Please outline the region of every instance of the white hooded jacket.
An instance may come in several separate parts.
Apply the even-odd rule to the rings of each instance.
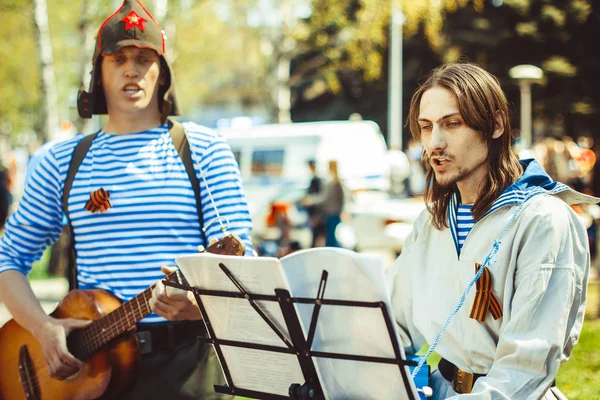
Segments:
[[[503,316],[495,321],[489,312],[483,324],[469,317],[475,294],[475,286],[469,293],[463,306],[441,337],[436,352],[463,370],[486,375],[476,381],[471,394],[457,395],[439,373],[433,374],[434,398],[471,399],[507,399],[514,400],[543,398],[554,379],[560,364],[568,359],[579,337],[583,322],[590,261],[588,241],[585,226],[569,205],[596,202],[600,200],[576,192],[562,184],[552,181],[536,161],[524,160],[524,175],[500,196],[486,215],[475,224],[465,241],[459,257],[451,228],[439,230],[433,227],[430,214],[426,209],[417,220],[400,256],[389,273],[394,314],[409,353],[417,351],[425,343],[431,344],[476,273],[475,263],[482,264],[518,207],[533,189],[545,192],[529,199],[506,233],[489,267],[493,278],[493,291],[502,306]],[[448,218],[454,216],[451,203]]]

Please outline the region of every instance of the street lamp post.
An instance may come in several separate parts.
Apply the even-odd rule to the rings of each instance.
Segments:
[[[402,68],[403,61],[402,46],[402,28],[404,17],[402,13],[402,0],[391,0],[390,42],[389,78],[388,93],[388,144],[390,149],[402,149],[402,106],[402,95],[403,89],[402,81],[403,77]]]
[[[532,109],[531,88],[531,84],[543,78],[543,70],[533,65],[524,64],[522,65],[518,65],[510,69],[509,72],[510,77],[518,81],[519,83],[521,103],[521,134],[523,146],[524,149],[531,149],[532,145]]]

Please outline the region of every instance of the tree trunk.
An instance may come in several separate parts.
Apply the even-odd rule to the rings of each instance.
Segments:
[[[52,140],[55,136],[58,130],[59,122],[56,83],[54,72],[53,57],[49,28],[47,6],[46,0],[34,0],[34,21],[36,37],[36,41],[41,74],[41,97],[42,101],[41,112],[41,116],[39,120],[39,125],[42,131],[37,133],[41,140]]]
[[[294,23],[293,6],[293,0],[285,0],[280,3],[279,7],[281,15],[280,39],[277,44],[273,43],[275,48],[276,60],[276,64],[275,104],[277,108],[277,123],[291,123],[291,93],[289,85],[290,75],[290,67],[293,49],[295,45],[295,41],[291,35],[291,27]]]

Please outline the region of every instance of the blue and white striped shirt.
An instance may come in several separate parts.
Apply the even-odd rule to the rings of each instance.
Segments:
[[[475,224],[471,210],[472,204],[467,205],[459,204],[457,211],[457,233],[459,249],[459,255],[464,243],[469,233]]]
[[[133,134],[117,135],[100,132],[93,142],[75,177],[69,198],[68,207],[74,231],[77,255],[78,284],[81,289],[98,288],[108,290],[125,302],[164,277],[160,269],[160,265],[173,265],[177,256],[194,253],[202,242],[194,195],[188,176],[171,139],[167,124],[153,129]],[[58,240],[62,226],[62,199],[64,184],[74,148],[82,136],[55,145],[33,172],[17,211],[8,221],[4,235],[0,240],[0,273],[12,269],[27,274],[31,269],[32,262],[40,258],[45,248]],[[185,127],[199,181],[204,222],[205,226],[217,216],[199,169],[203,172],[220,215],[229,220],[229,232],[237,234],[245,243],[248,255],[252,250],[250,236],[251,220],[243,191],[238,167],[227,142],[214,131],[192,123],[185,123]],[[105,212],[92,213],[84,209],[91,193],[101,188],[109,191],[112,207]],[[208,240],[222,236],[219,223],[213,223],[206,232]],[[162,318],[152,315],[142,322],[160,322]]]

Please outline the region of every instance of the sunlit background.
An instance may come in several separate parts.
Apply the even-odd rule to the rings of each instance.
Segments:
[[[418,144],[412,142],[405,122],[410,96],[429,71],[441,63],[462,60],[476,62],[498,77],[511,103],[512,137],[522,156],[535,156],[553,177],[589,194],[600,195],[600,169],[595,160],[600,156],[600,52],[600,0],[147,0],[144,4],[158,20],[168,36],[167,55],[175,73],[176,93],[183,112],[182,121],[190,120],[222,131],[229,139],[242,171],[255,225],[254,241],[258,246],[281,234],[269,229],[269,206],[282,203],[292,219],[292,235],[300,249],[308,246],[306,213],[299,205],[308,181],[307,158],[317,158],[320,173],[324,176],[330,158],[345,159],[340,167],[352,196],[345,213],[339,238],[351,249],[384,253],[388,264],[402,250],[401,245],[422,207],[423,174]],[[76,98],[78,89],[88,87],[95,33],[102,21],[122,3],[116,0],[0,0],[0,160],[7,171],[14,201],[13,208],[17,206],[29,157],[46,141],[67,139],[77,131],[89,133],[102,127],[103,117],[84,121],[77,115]],[[600,369],[600,325],[596,319],[587,321],[579,351],[561,372],[557,383],[571,399],[598,398],[597,374]],[[332,129],[349,139],[359,127],[377,139],[368,140],[371,152],[346,146],[350,141],[331,142],[326,149],[336,149],[338,156],[319,145],[297,145],[287,139],[309,129],[319,138]],[[578,210],[589,229],[595,265],[598,207]],[[358,179],[350,166],[373,165],[385,159],[381,172],[370,173],[370,178],[379,174],[387,183]],[[595,279],[591,286],[590,318],[600,314]],[[341,124],[296,126],[296,122],[348,121]],[[279,140],[265,134],[265,124],[283,124],[271,129]],[[45,261],[33,273],[48,279]],[[271,147],[254,147],[262,134]],[[349,157],[357,149],[366,157]]]

